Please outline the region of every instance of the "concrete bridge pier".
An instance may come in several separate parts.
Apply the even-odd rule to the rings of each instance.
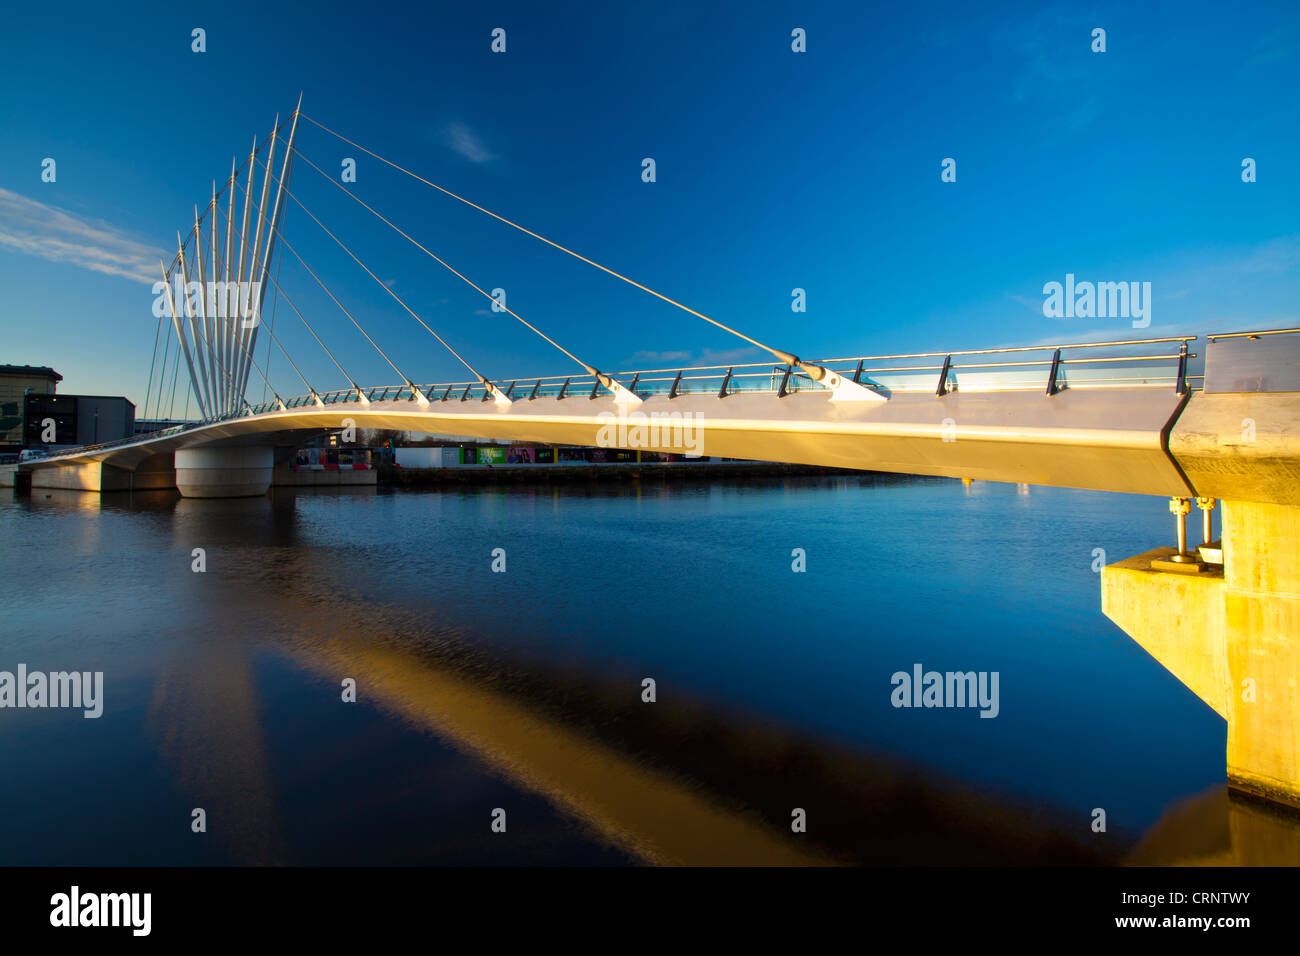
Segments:
[[[175,476],[176,486],[182,496],[191,498],[246,497],[264,495],[270,487],[274,471],[275,447],[269,446],[232,447],[216,446],[175,450]]]
[[[62,463],[38,468],[26,473],[26,480],[30,489],[50,489],[84,491],[104,493],[169,489],[175,486],[172,454],[159,454],[150,456],[132,467],[120,467],[100,461]]]
[[[1230,787],[1248,794],[1300,808],[1300,505],[1223,501],[1222,519],[1223,565],[1192,574],[1152,570],[1151,561],[1168,557],[1175,549],[1161,548],[1109,566],[1102,573],[1102,611],[1228,722],[1226,771]]]

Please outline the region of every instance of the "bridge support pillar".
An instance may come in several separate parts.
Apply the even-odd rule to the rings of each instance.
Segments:
[[[264,495],[271,485],[274,462],[274,448],[270,446],[255,447],[212,447],[180,449],[175,452],[176,487],[184,497],[197,498],[245,497]]]
[[[49,465],[36,468],[27,475],[30,488],[86,491],[105,493],[169,489],[175,486],[172,454],[150,456],[132,468],[119,467],[98,461]]]
[[[1239,791],[1300,808],[1300,506],[1224,501],[1222,518],[1223,568],[1192,574],[1151,570],[1151,562],[1173,553],[1165,547],[1106,567],[1102,575],[1102,611],[1228,722],[1226,764],[1229,784]]]

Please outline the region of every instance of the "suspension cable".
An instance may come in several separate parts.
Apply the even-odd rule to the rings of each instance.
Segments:
[[[276,276],[269,276],[279,296],[283,297],[332,362],[356,392],[361,392],[360,387],[341,365],[332,352],[325,344],[312,326],[306,319],[293,301],[280,285]],[[300,371],[299,372],[312,394],[317,395]],[[281,344],[281,350],[293,365],[292,359]],[[275,338],[273,332],[271,337]]]
[[[351,376],[347,373],[302,314],[285,291],[281,287],[275,277],[271,277],[271,281],[276,287],[278,294],[284,298],[331,360],[355,391],[360,392],[361,388]]]
[[[345,188],[331,176],[325,172],[295,147],[294,153],[322,176],[427,255],[486,298],[497,305],[497,300],[487,291],[468,278],[411,236],[353,193]],[[579,358],[546,334],[505,305],[500,305],[501,309],[509,314],[548,343],[578,364],[608,387],[606,379],[610,378],[588,363]]]
[[[173,369],[173,377],[168,415],[169,419],[173,416],[175,411],[176,391],[181,355],[181,350],[178,344],[176,355],[176,360]],[[187,397],[186,412],[186,418],[188,411],[188,399]]]
[[[158,342],[161,338],[163,317],[160,314],[157,328],[155,332],[155,339],[151,361],[151,365],[144,405],[145,416],[147,419],[149,399],[152,392],[153,379],[157,357],[157,346]]]
[[[406,383],[410,387],[418,393],[418,390],[411,379],[404,375],[387,354],[377,344],[346,308],[342,304],[329,288],[311,268],[275,225],[270,224],[279,240],[295,257],[303,266],[344,314],[362,334],[371,345]]]
[[[451,346],[391,289],[330,230],[286,187],[282,187],[285,194],[300,208],[373,279],[463,365],[482,384],[495,394],[500,394],[496,387]],[[295,147],[294,154],[300,158],[306,159]],[[319,168],[307,161],[320,172]]]
[[[162,367],[159,378],[159,391],[155,401],[155,415],[160,414],[161,408],[161,400],[166,387],[165,376],[170,350],[171,332],[171,323],[167,323],[168,329],[165,341],[164,353]],[[145,413],[145,417],[148,418],[148,406],[146,400]],[[165,316],[159,321],[165,321]]]
[[[441,192],[446,195],[545,243],[604,272],[722,329],[768,352],[787,364],[797,364],[804,368],[818,381],[826,374],[827,370],[803,361],[791,353],[770,346],[624,275],[463,197],[362,146],[305,114],[300,115],[319,128],[387,165]]]

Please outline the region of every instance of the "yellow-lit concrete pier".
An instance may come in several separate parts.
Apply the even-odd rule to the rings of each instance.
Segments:
[[[1210,347],[1205,390],[1194,394],[1170,431],[1168,450],[1199,494],[1221,502],[1221,541],[1195,555],[1187,545],[1161,548],[1112,564],[1102,574],[1102,611],[1227,721],[1227,778],[1232,788],[1300,809],[1300,364],[1293,332],[1285,343],[1266,334],[1224,336]],[[1190,510],[1190,499],[1175,498],[1173,510]]]
[[[1195,573],[1174,573],[1151,569],[1152,560],[1170,557],[1175,548],[1165,547],[1113,564],[1102,571],[1102,611],[1228,722],[1227,771],[1232,787],[1300,808],[1300,601],[1300,506],[1228,501],[1223,503],[1222,534],[1224,564]]]

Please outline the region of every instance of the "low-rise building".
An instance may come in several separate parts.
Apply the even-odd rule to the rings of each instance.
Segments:
[[[27,394],[46,395],[54,394],[63,377],[51,368],[43,366],[15,365],[0,365],[0,452],[16,452],[23,447],[24,425],[24,401]]]
[[[23,448],[71,446],[94,444],[132,437],[134,432],[135,408],[133,403],[121,396],[34,394],[28,393],[24,400]]]

